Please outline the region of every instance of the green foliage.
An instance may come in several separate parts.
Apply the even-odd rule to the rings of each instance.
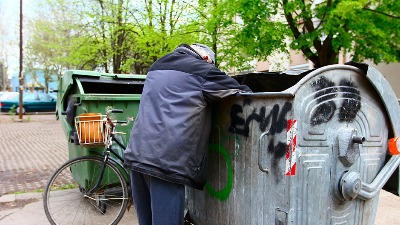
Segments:
[[[32,37],[28,42],[27,55],[35,67],[42,67],[57,70],[59,75],[64,69],[104,70],[106,72],[144,74],[155,60],[170,52],[180,44],[203,43],[211,46],[216,53],[217,63],[222,62],[221,68],[226,69],[233,67],[241,69],[251,69],[250,60],[250,55],[244,54],[233,38],[240,26],[233,21],[233,15],[225,0],[206,1],[202,0],[192,2],[161,0],[134,1],[124,0],[119,1],[103,0],[86,1],[72,0],[47,0],[40,13],[30,24]]]
[[[243,52],[241,43],[237,42],[235,38],[236,34],[241,28],[241,24],[236,21],[237,18],[233,12],[235,11],[235,6],[231,4],[226,0],[212,0],[214,1],[199,0],[197,6],[194,2],[191,6],[197,13],[195,18],[191,26],[198,30],[199,35],[196,42],[205,44],[211,47],[216,54],[216,65],[223,70],[234,71],[243,71],[254,70],[254,65],[251,64],[252,56]]]
[[[42,60],[51,65],[58,65],[57,70],[69,69],[100,70],[115,73],[145,73],[152,63],[158,58],[174,49],[180,43],[193,41],[198,38],[189,28],[189,23],[185,22],[187,17],[190,22],[190,13],[187,9],[187,5],[181,1],[160,0],[156,1],[136,1],[122,0],[118,1],[106,0],[83,1],[75,0],[47,0],[42,11],[52,12],[47,16],[40,15],[32,22],[32,29],[35,34],[28,45],[31,50],[29,54],[38,59],[37,55],[46,60]],[[57,17],[58,13],[62,15]]]
[[[160,57],[170,52],[182,43],[192,43],[196,37],[195,32],[192,31],[191,22],[191,14],[187,9],[187,4],[180,1],[167,1],[169,0],[153,1],[147,1],[137,2],[136,8],[131,13],[134,22],[131,25],[132,34],[129,42],[127,42],[128,48],[128,59],[123,66],[124,72],[133,71],[136,73],[146,73],[151,64]]]
[[[317,67],[335,63],[340,50],[353,53],[353,60],[357,61],[372,59],[375,63],[384,62],[393,62],[399,60],[400,41],[399,37],[400,27],[400,15],[399,1],[393,0],[372,1],[366,0],[349,0],[321,1],[317,3],[313,1],[287,0],[273,0],[269,1],[257,0],[229,0],[230,4],[235,6],[235,11],[243,20],[243,27],[236,36],[237,42],[242,44],[243,49],[251,56],[263,59],[276,50],[285,51],[285,40],[289,40],[290,47],[295,50],[301,50]]]
[[[396,0],[344,0],[322,1],[284,0],[205,0],[189,1],[163,0],[94,0],[90,1],[74,0],[46,0],[37,16],[29,24],[31,34],[26,51],[33,68],[41,67],[59,74],[67,69],[101,70],[107,72],[145,74],[154,61],[183,43],[191,44],[197,42],[209,45],[216,52],[216,63],[221,69],[233,71],[254,70],[253,59],[266,60],[268,56],[276,52],[287,52],[289,48],[300,51],[318,67],[337,62],[338,54],[341,50],[352,53],[353,60],[359,61],[371,58],[375,63],[399,61],[400,56],[399,21],[400,3]]]
[[[8,112],[7,112],[9,116],[14,116],[16,114],[16,110],[17,106],[15,105],[13,105]]]
[[[62,70],[76,66],[71,64],[70,56],[72,46],[71,43],[74,37],[73,33],[77,28],[76,21],[72,20],[75,18],[73,11],[66,10],[65,0],[55,0],[53,1],[48,1],[40,6],[37,16],[28,20],[28,24],[27,28],[30,34],[27,43],[26,52],[25,56],[28,62],[28,67],[32,70],[36,68],[40,68],[44,70],[46,79],[51,79],[51,75],[55,73],[61,74]]]

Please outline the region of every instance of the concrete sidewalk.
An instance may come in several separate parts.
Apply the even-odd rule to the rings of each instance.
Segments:
[[[0,225],[42,225],[49,224],[43,208],[43,202],[42,193],[27,193],[25,194],[12,194],[4,195],[0,197],[0,204],[4,204],[8,202],[10,204],[20,202],[31,202],[20,208],[14,208],[0,211]],[[130,207],[130,211],[126,211],[122,219],[119,224],[124,225],[138,225],[137,219],[134,207]]]
[[[20,208],[16,208],[0,211],[0,225],[38,225],[49,224],[49,223],[44,212],[43,205],[42,193],[28,193],[24,194],[11,194],[0,196],[0,204],[7,202],[30,201],[34,201]],[[375,225],[400,225],[399,211],[400,203],[400,198],[397,196],[385,191],[381,191],[379,198],[379,202]],[[124,225],[138,225],[134,208],[132,207],[130,211],[127,211],[119,224]]]
[[[49,224],[43,208],[43,204],[42,193],[27,193],[25,194],[10,194],[0,197],[0,204],[4,204],[6,202],[33,201],[20,208],[16,208],[0,211],[0,225],[40,225]],[[380,194],[380,198],[378,208],[375,225],[400,225],[400,197],[397,196],[382,190]],[[124,225],[138,225],[136,214],[134,209],[132,206],[129,212],[127,211],[119,224]]]

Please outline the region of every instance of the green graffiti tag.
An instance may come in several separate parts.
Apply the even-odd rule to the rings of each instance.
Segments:
[[[225,161],[227,167],[228,177],[226,185],[222,190],[214,190],[214,189],[208,182],[205,184],[205,188],[210,195],[224,201],[228,198],[232,190],[233,182],[233,173],[231,163],[227,151],[223,146],[216,144],[210,144],[209,147],[209,152],[214,151],[220,154],[221,154]]]

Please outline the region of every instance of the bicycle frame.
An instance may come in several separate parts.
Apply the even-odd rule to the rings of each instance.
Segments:
[[[111,161],[121,167],[126,175],[130,175],[128,173],[121,163],[111,157],[110,158],[110,153],[115,156],[121,161],[123,162],[124,160],[121,156],[112,149],[112,142],[115,141],[121,148],[125,150],[126,146],[118,140],[115,136],[114,131],[114,126],[112,129],[111,135],[110,133],[111,140],[108,146],[104,152],[104,157],[103,161],[100,175],[94,186],[89,190],[87,192],[88,194],[92,194],[100,185],[103,178],[106,164],[106,162],[110,160]]]

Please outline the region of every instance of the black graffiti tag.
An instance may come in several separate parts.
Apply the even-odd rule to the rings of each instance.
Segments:
[[[316,99],[317,103],[319,103],[323,102],[324,103],[320,104],[314,112],[312,116],[310,121],[312,125],[316,125],[328,122],[332,117],[333,116],[336,109],[336,105],[333,101],[329,101],[337,96],[337,89],[332,81],[329,80],[324,77],[322,77],[316,81],[312,83],[312,85],[317,92],[314,97]]]
[[[275,104],[267,116],[266,112],[267,110],[265,106],[261,107],[257,113],[255,108],[252,113],[246,118],[244,118],[240,115],[243,113],[243,106],[235,104],[231,108],[230,117],[231,115],[231,124],[229,130],[230,132],[242,135],[248,137],[249,135],[249,126],[252,121],[254,121],[258,123],[259,130],[262,132],[268,131],[268,135],[270,138],[268,146],[268,152],[272,153],[275,159],[280,158],[285,156],[287,148],[286,143],[279,141],[275,146],[275,140],[274,135],[281,132],[286,130],[287,126],[287,114],[292,108],[292,104],[289,102],[285,102],[281,109],[279,104]]]
[[[260,131],[264,132],[269,126],[269,134],[271,135],[282,132],[287,126],[286,114],[292,109],[292,104],[286,101],[281,110],[279,105],[277,104],[274,105],[268,115],[266,115],[266,107],[264,106],[260,108],[258,113],[255,108],[252,113],[245,119],[240,115],[243,111],[243,107],[240,105],[234,104],[231,108],[230,114],[231,120],[229,131],[233,133],[239,134],[248,137],[249,135],[249,125],[251,121],[256,121],[259,125]]]
[[[359,90],[358,90],[352,82],[346,80],[342,80],[340,83],[340,87],[342,93],[343,91],[343,95],[344,100],[339,110],[339,121],[342,122],[352,122],[360,108],[361,108],[361,99]]]
[[[311,84],[316,92],[314,96],[318,105],[316,109],[312,114],[310,123],[313,125],[317,125],[321,124],[326,123],[331,120],[334,114],[337,109],[337,107],[333,99],[338,97],[340,95],[344,99],[341,104],[339,108],[339,112],[338,117],[339,122],[352,122],[356,116],[361,107],[361,99],[359,90],[356,88],[355,84],[350,81],[346,80],[341,80],[338,87],[334,82],[329,80],[325,77],[321,77],[316,81]]]

